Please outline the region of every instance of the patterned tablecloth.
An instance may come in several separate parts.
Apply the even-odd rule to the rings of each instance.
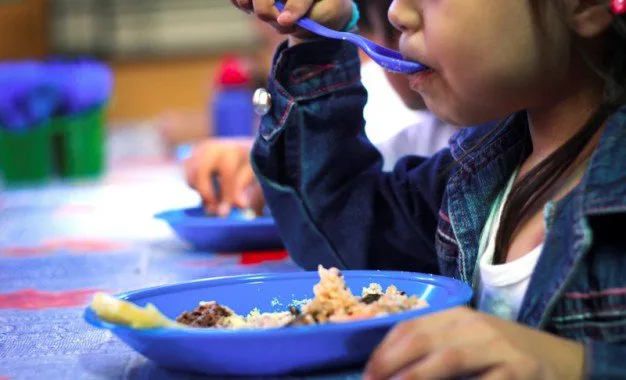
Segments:
[[[137,128],[115,132],[110,140],[110,170],[104,178],[95,182],[73,183],[54,183],[39,187],[3,190],[0,196],[0,379],[199,379],[192,374],[176,373],[159,368],[132,350],[108,332],[93,328],[82,321],[82,311],[95,291],[117,292],[200,278],[251,273],[295,271],[299,269],[282,254],[244,253],[233,254],[196,252],[175,237],[164,223],[152,218],[154,213],[167,209],[197,205],[198,197],[183,184],[181,169],[175,161],[167,159],[150,129]],[[358,370],[342,373],[310,375],[310,378],[325,379],[360,378]]]

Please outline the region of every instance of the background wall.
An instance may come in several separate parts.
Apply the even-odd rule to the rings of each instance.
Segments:
[[[240,50],[251,43],[250,34],[255,32],[248,19],[243,17],[226,2],[229,7],[218,7],[206,9],[209,0],[202,2],[191,0],[172,0],[168,2],[161,1],[165,6],[150,8],[153,15],[149,17],[150,22],[138,23],[129,22],[143,14],[132,8],[128,14],[118,10],[118,17],[124,22],[112,23],[120,28],[114,35],[118,36],[125,55],[112,57],[107,59],[114,72],[115,82],[113,101],[109,110],[109,121],[112,126],[140,120],[151,120],[172,112],[197,113],[205,121],[209,118],[207,106],[213,87],[213,75],[220,57],[220,51],[215,50],[218,41],[234,46],[230,41],[210,33],[205,22],[199,22],[211,17],[224,19],[223,13],[244,22],[248,26],[239,29]],[[77,5],[75,14],[66,10],[62,17],[58,17],[60,0],[0,0],[0,60],[44,58],[57,51],[74,46],[85,47],[85,39],[77,40],[82,34],[93,36],[93,25],[100,25],[99,21],[90,21],[94,13],[87,13],[86,4],[110,4],[118,0],[74,0]],[[174,37],[190,42],[183,54],[176,54]],[[199,130],[206,131],[207,125],[193,125],[191,134],[197,134]],[[204,4],[204,16],[199,17],[197,7]],[[188,17],[195,14],[192,18],[199,25],[195,30]],[[149,2],[134,0],[138,4],[158,4],[155,0]],[[202,36],[206,36],[214,44],[202,42]],[[229,33],[222,32],[224,37],[233,38]],[[153,36],[162,36],[162,42]],[[134,46],[138,47],[138,53],[133,51]],[[201,46],[210,46],[202,51]],[[171,9],[175,4],[179,8]]]
[[[115,74],[115,90],[110,111],[111,119],[122,121],[152,117],[168,110],[204,110],[212,90],[212,76],[218,61],[217,57],[201,57],[170,60],[123,62],[112,62],[112,67]]]
[[[40,58],[45,56],[49,50],[49,46],[47,34],[48,26],[48,5],[46,0],[0,1],[0,60],[12,59],[35,58]]]

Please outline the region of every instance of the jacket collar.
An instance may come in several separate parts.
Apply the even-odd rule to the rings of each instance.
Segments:
[[[626,212],[626,105],[611,116],[606,125],[603,134],[593,155],[582,183],[583,193],[583,212],[587,215],[597,215]]]
[[[599,215],[626,212],[626,105],[611,116],[608,120],[598,145],[591,159],[582,182],[583,210],[584,215]],[[477,173],[489,163],[501,158],[527,136],[527,125],[525,113],[521,112],[510,117],[499,126],[495,122],[472,128],[466,128],[453,137],[450,142],[452,155],[459,164],[457,174],[473,175]],[[522,154],[521,150],[513,149],[514,154]],[[481,144],[480,150],[473,148]],[[511,168],[507,166],[508,171],[512,173]],[[499,182],[509,177],[505,176]]]

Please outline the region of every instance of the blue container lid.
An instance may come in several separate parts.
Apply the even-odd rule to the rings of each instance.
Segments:
[[[48,73],[55,86],[59,88],[63,95],[64,100],[62,108],[62,112],[72,114],[82,112],[105,103],[110,99],[113,87],[113,75],[111,69],[106,65],[102,63],[94,61],[82,61],[84,62],[64,63],[51,63],[48,67]]]
[[[50,62],[24,61],[22,62],[8,62],[0,63],[0,127],[12,131],[25,131],[44,123],[53,117],[83,112],[107,103],[111,96],[113,85],[113,76],[109,66],[96,61],[64,62],[56,61]]]
[[[40,63],[30,62],[13,62],[0,65],[0,125],[7,130],[16,131],[27,130],[48,120],[54,113],[58,106],[60,97],[57,89],[47,78],[45,67]]]

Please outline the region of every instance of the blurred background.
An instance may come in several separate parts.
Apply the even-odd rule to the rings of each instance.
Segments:
[[[248,134],[252,131],[215,131],[220,107],[243,107],[244,98],[248,104],[252,89],[263,85],[272,52],[280,37],[224,0],[0,0],[0,156],[5,177],[5,184],[40,177],[49,172],[79,176],[96,174],[106,167],[108,139],[126,140],[142,129],[140,143],[171,150],[183,144],[216,134]],[[44,144],[50,145],[48,167],[31,168],[21,162],[35,157],[25,152],[36,144],[41,160],[45,160],[41,151]],[[91,167],[69,168],[71,161],[91,161]],[[225,100],[217,93],[233,88],[238,93]],[[102,152],[98,152],[99,139],[103,141]],[[72,124],[88,124],[92,127],[78,127]],[[245,108],[246,117],[252,117]]]

